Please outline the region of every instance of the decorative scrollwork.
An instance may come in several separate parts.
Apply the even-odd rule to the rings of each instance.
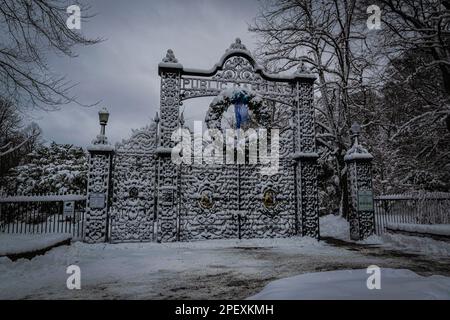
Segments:
[[[223,70],[217,73],[212,79],[220,79],[230,81],[255,82],[263,82],[261,76],[255,73],[254,67],[251,62],[247,59],[243,57],[239,56],[232,56],[224,62]]]

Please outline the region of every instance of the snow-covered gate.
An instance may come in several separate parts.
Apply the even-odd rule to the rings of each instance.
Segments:
[[[302,226],[296,201],[297,183],[295,177],[296,164],[292,159],[286,157],[292,150],[292,130],[288,129],[281,133],[281,156],[278,173],[273,175],[261,175],[261,170],[264,165],[258,164],[196,165],[181,165],[179,179],[180,186],[179,239],[183,241],[207,239],[236,238],[255,238],[284,237],[301,234]]]
[[[157,182],[158,198],[157,202],[158,240],[163,241],[191,240],[227,238],[280,237],[300,234],[318,238],[319,234],[317,174],[313,100],[313,85],[315,77],[302,64],[294,74],[285,76],[267,74],[258,64],[240,40],[235,41],[211,70],[201,70],[185,68],[178,62],[172,50],[168,50],[167,55],[159,65],[159,74],[161,78],[161,97],[157,156],[158,177]],[[280,167],[278,173],[273,175],[261,175],[261,164],[229,164],[209,165],[205,164],[175,165],[171,158],[171,152],[176,143],[171,138],[174,131],[185,126],[180,107],[184,100],[202,97],[217,97],[227,90],[249,89],[264,101],[253,112],[265,118],[268,104],[285,109],[289,122],[280,128]],[[221,105],[211,103],[205,121],[207,128],[220,129],[221,118],[231,102],[225,102]],[[269,130],[275,126],[257,122],[260,128]]]
[[[256,62],[238,38],[210,70],[184,69],[170,49],[157,69],[161,79],[160,113],[148,127],[133,132],[131,138],[113,147],[108,144],[104,131],[104,121],[101,133],[89,148],[90,159],[85,241],[90,242],[158,241],[162,242],[225,238],[284,237],[297,234],[319,238],[317,171],[317,158],[314,123],[313,88],[315,78],[302,63],[295,72],[289,75],[275,75],[266,73]],[[257,96],[259,102],[254,104],[252,111],[259,129],[280,129],[280,168],[274,176],[261,174],[261,164],[176,164],[170,156],[176,143],[171,135],[180,128],[185,128],[184,121],[180,108],[184,100],[202,97],[213,98],[205,120],[207,128],[219,128],[223,114],[231,104],[228,100],[217,104],[217,97],[223,97],[226,90],[237,91],[246,90]],[[370,155],[356,141],[348,156],[351,176],[349,180],[352,193],[352,232],[359,237],[365,237],[371,234],[373,227],[370,211],[360,210],[360,194],[369,200],[371,190]],[[274,125],[260,120],[268,116],[268,108],[283,108],[288,120],[281,125]]]
[[[112,186],[111,191],[112,195],[110,212],[109,216],[110,242],[145,241],[151,241],[156,240],[154,231],[156,228],[156,156],[155,152],[156,146],[157,126],[154,122],[153,124],[140,130],[134,130],[131,138],[116,145],[112,168]]]

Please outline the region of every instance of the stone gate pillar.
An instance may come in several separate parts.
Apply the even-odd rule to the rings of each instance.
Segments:
[[[181,74],[183,67],[175,57],[173,51],[169,49],[164,59],[158,66],[158,72],[161,78],[160,115],[160,130],[159,145],[156,151],[158,156],[157,183],[157,201],[158,241],[164,242],[177,241],[177,173],[178,167],[171,161],[171,150],[175,143],[171,141],[172,132],[178,128],[180,97],[180,88]]]
[[[88,164],[87,204],[84,228],[84,241],[90,243],[96,243],[108,241],[109,217],[108,216],[111,191],[111,172],[114,149],[108,142],[105,133],[105,127],[107,123],[109,115],[105,108],[99,112],[101,128],[101,132],[87,149],[89,153]]]
[[[296,95],[294,103],[293,117],[294,121],[294,132],[295,150],[294,159],[296,162],[296,168],[297,190],[299,223],[301,223],[301,235],[315,238],[319,238],[319,214],[318,197],[317,174],[318,174],[317,163],[318,155],[316,151],[315,132],[315,120],[313,100],[313,85],[315,78],[302,64],[294,75],[299,76],[294,83]]]
[[[350,225],[350,236],[352,240],[362,240],[370,236],[374,233],[375,227],[372,180],[372,166],[371,164],[373,157],[367,150],[360,145],[358,139],[360,132],[360,126],[356,123],[352,125],[351,134],[354,141],[352,146],[347,152],[344,159],[347,165],[347,170],[349,197],[349,210],[348,217]]]

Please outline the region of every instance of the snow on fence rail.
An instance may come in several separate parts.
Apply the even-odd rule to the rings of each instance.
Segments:
[[[374,197],[375,221],[377,235],[386,232],[387,225],[393,223],[400,224],[404,223],[409,224],[420,224],[424,225],[437,224],[450,224],[450,193],[433,193],[404,194],[384,195]]]
[[[435,192],[431,193],[426,193],[406,194],[402,194],[382,195],[374,197],[375,200],[431,200],[450,199],[450,193],[440,192]]]
[[[86,200],[86,195],[80,194],[48,194],[44,195],[18,195],[12,196],[0,197],[0,203],[15,202],[37,202],[35,201],[41,202],[64,201],[77,201]]]
[[[26,195],[17,195],[0,197],[0,232],[7,233],[18,233],[22,234],[29,233],[71,233],[75,239],[82,237],[83,233],[86,202],[86,195],[80,194],[66,194]]]

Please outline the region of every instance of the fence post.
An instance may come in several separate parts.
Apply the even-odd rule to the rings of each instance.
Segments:
[[[374,209],[372,179],[372,164],[373,156],[364,148],[360,145],[358,140],[360,132],[360,126],[355,123],[351,129],[351,135],[353,139],[353,145],[347,152],[344,158],[347,165],[347,170],[349,197],[349,210],[348,217],[350,225],[350,238],[353,240],[362,240],[374,234],[375,228]]]
[[[87,149],[89,153],[89,161],[86,209],[84,232],[84,241],[90,243],[108,242],[109,231],[109,201],[111,192],[111,174],[114,149],[108,142],[105,133],[105,127],[108,121],[109,113],[104,109],[99,112],[101,132]]]

